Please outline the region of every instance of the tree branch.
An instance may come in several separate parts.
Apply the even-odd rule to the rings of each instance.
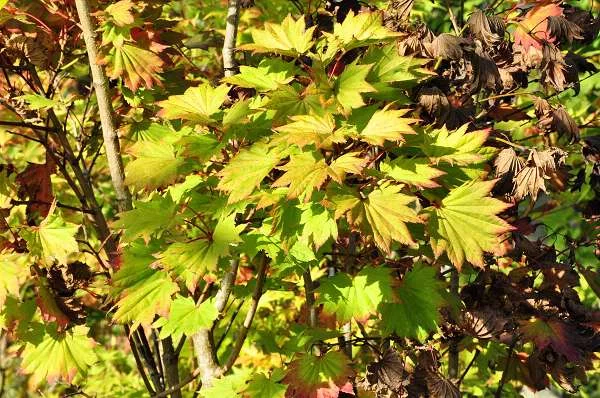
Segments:
[[[305,288],[306,302],[308,314],[308,323],[311,328],[315,328],[317,325],[317,317],[315,305],[315,299],[313,282],[310,273],[310,269],[307,269],[303,274],[304,286]]]
[[[123,211],[131,209],[131,196],[125,184],[125,177],[118,136],[115,128],[114,115],[108,87],[108,82],[104,71],[97,61],[97,50],[95,40],[95,30],[90,15],[90,8],[87,0],[75,0],[76,6],[81,28],[86,46],[100,117],[103,132],[104,146],[107,158],[113,186],[117,197],[119,211]]]
[[[54,132],[58,131],[56,129],[51,127],[24,122],[16,121],[0,121],[0,125],[3,126],[17,127],[28,128],[35,130],[47,132]]]
[[[232,76],[236,74],[238,70],[234,54],[236,43],[239,18],[239,0],[229,0],[228,5],[225,34],[224,43],[222,51],[224,73],[225,77]]]
[[[265,282],[268,265],[268,259],[266,255],[262,255],[260,260],[256,283],[252,298],[252,302],[241,329],[240,330],[231,353],[224,367],[225,372],[229,371],[233,366],[238,357],[246,338],[259,304],[260,299],[262,295]]]
[[[125,325],[125,329],[130,346],[135,359],[136,365],[146,387],[146,388],[151,395],[156,394],[151,384],[145,371],[144,367],[140,358],[140,356],[128,325]]]

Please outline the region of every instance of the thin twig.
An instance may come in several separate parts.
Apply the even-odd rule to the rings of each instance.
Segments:
[[[195,369],[190,376],[184,380],[179,383],[179,384],[159,393],[152,395],[151,394],[151,398],[160,398],[165,397],[175,392],[179,391],[185,386],[193,381],[201,374],[201,370],[199,369]]]
[[[496,391],[494,395],[495,398],[501,398],[502,394],[503,387],[507,380],[509,367],[511,362],[517,340],[517,338],[513,336],[511,343],[508,349],[508,352],[506,362],[500,382]]]
[[[125,329],[135,361],[139,372],[148,391],[151,395],[155,394],[155,390],[152,387],[145,370],[135,343],[132,336],[129,326],[125,324]]]
[[[40,131],[51,132],[56,132],[57,130],[56,129],[51,127],[24,122],[14,121],[0,121],[0,125],[4,126],[17,127],[27,128]]]
[[[461,375],[456,384],[458,387],[461,384],[465,377],[477,358],[479,356],[480,352],[477,348],[473,357]]]
[[[266,275],[268,267],[268,259],[266,255],[262,255],[259,261],[259,267],[257,272],[256,283],[253,293],[251,306],[247,313],[246,317],[240,330],[230,355],[224,367],[225,372],[229,371],[233,366],[239,355],[244,343],[258,307],[259,302],[262,295],[264,286],[266,279]]]

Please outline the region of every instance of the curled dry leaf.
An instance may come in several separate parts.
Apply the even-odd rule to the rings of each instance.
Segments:
[[[482,11],[479,9],[472,13],[468,21],[469,28],[472,34],[484,44],[487,46],[491,46],[501,40],[504,35],[504,25],[501,19],[495,16],[490,18]]]
[[[552,36],[556,39],[561,42],[566,42],[572,43],[576,39],[583,39],[583,30],[576,24],[568,20],[562,16],[551,16],[547,18],[548,24],[548,28]]]
[[[392,397],[396,394],[403,394],[410,376],[410,369],[407,368],[404,359],[399,352],[393,349],[388,349],[379,360],[375,361],[368,365],[365,379],[363,384],[367,390],[375,391],[378,397]]]
[[[426,87],[420,90],[418,96],[418,102],[429,115],[438,121],[443,123],[447,118],[450,111],[450,105],[447,97],[439,88],[434,86],[435,87]]]
[[[564,8],[564,15],[566,19],[581,28],[583,37],[582,42],[587,44],[592,42],[597,38],[600,31],[600,17],[594,17],[590,11],[580,9],[565,5]]]
[[[542,52],[541,79],[542,84],[546,86],[550,85],[553,86],[556,91],[561,91],[565,90],[567,81],[566,74],[567,68],[560,50],[555,46],[549,43],[544,43]]]
[[[445,33],[443,33],[438,36],[430,43],[424,43],[425,47],[430,54],[435,58],[439,57],[444,59],[453,60],[459,60],[463,58],[463,52],[472,52],[472,44],[469,40]]]
[[[473,75],[471,85],[471,92],[474,93],[478,92],[483,89],[487,89],[497,93],[502,86],[502,81],[499,70],[496,64],[486,52],[478,45],[475,52],[471,54],[471,62],[473,66]]]
[[[414,4],[414,0],[391,0],[389,3],[387,8],[384,13],[383,18],[383,24],[391,30],[395,31],[399,31],[408,19]]]
[[[545,182],[556,169],[563,164],[566,157],[566,152],[555,148],[538,152],[537,150],[532,149],[529,154],[525,166],[518,172],[513,180],[514,184],[513,195],[517,201],[521,200],[529,195],[535,202],[540,191],[546,192]]]
[[[560,106],[555,109],[553,113],[552,126],[560,136],[567,136],[572,142],[579,139],[579,128],[577,124],[573,118],[569,115],[563,106]]]

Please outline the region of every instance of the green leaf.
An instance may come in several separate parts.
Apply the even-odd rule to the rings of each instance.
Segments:
[[[365,321],[372,314],[376,313],[378,307],[382,302],[391,297],[391,282],[388,269],[382,268],[364,267],[356,276],[352,277],[348,274],[344,273],[339,273],[334,276],[320,280],[320,285],[317,291],[319,295],[318,303],[324,304],[324,311],[331,314],[335,314],[338,323],[342,324],[354,319],[361,321]]]
[[[289,14],[281,24],[277,24],[266,22],[264,26],[264,30],[252,30],[253,44],[248,44],[238,47],[242,50],[249,50],[257,52],[271,52],[294,57],[304,54],[310,50],[314,43],[312,39],[316,26],[306,29],[305,21],[302,17],[295,21]]]
[[[174,146],[168,142],[160,141],[139,141],[131,147],[128,151],[137,158],[128,163],[125,168],[126,178],[126,184],[134,187],[138,190],[142,189],[151,190],[158,188],[171,183],[179,176],[179,168],[185,164],[185,160],[176,154]]]
[[[166,272],[150,267],[156,260],[153,255],[157,248],[153,246],[146,246],[135,242],[131,246],[127,247],[123,255],[121,268],[113,275],[111,295],[120,297],[116,304],[118,308],[113,317],[115,321],[123,323],[133,322],[132,329],[136,329],[139,324],[150,325],[157,314],[167,315],[171,304],[171,295],[178,291],[178,286],[174,283]]]
[[[330,172],[329,167],[320,152],[302,152],[296,155],[291,155],[289,162],[283,166],[278,168],[286,172],[281,177],[272,184],[273,187],[279,187],[290,186],[287,197],[290,199],[298,198],[304,201],[309,201],[315,188],[319,189],[325,182]]]
[[[230,84],[248,88],[254,88],[260,92],[266,92],[276,90],[279,86],[290,83],[299,72],[298,68],[294,64],[275,58],[273,59],[264,59],[259,63],[258,67],[240,66],[240,73],[233,76],[224,78],[223,81]]]
[[[424,158],[415,158],[411,159],[405,158],[397,158],[391,161],[387,161],[380,164],[380,170],[394,180],[416,186],[422,188],[435,188],[440,186],[434,179],[445,174],[444,172],[435,168],[431,167],[429,161]]]
[[[27,343],[22,355],[23,359],[21,366],[24,372],[31,374],[30,382],[34,385],[38,385],[45,379],[51,384],[61,378],[70,383],[77,373],[85,375],[88,368],[98,360],[93,348],[95,344],[93,340],[87,337],[88,329],[84,326],[76,326],[68,331],[60,333],[55,328],[49,327],[41,341],[37,344]]]
[[[342,183],[346,174],[352,174],[361,175],[364,168],[368,163],[368,159],[361,157],[359,152],[349,152],[332,161],[330,167],[331,177],[339,183]]]
[[[284,398],[287,386],[279,383],[280,378],[268,377],[261,373],[258,373],[253,376],[244,391],[244,396],[251,398]]]
[[[29,227],[20,231],[22,238],[26,240],[28,249],[31,254],[41,258],[46,262],[51,264],[55,260],[61,264],[66,264],[68,255],[79,251],[78,246],[75,236],[80,226],[78,225],[64,221],[60,215],[56,212],[55,204],[53,204],[48,214],[38,227]]]
[[[388,333],[395,333],[401,337],[410,337],[423,341],[431,331],[436,330],[441,317],[439,311],[444,302],[441,292],[443,286],[437,278],[435,268],[418,264],[405,275],[399,288],[394,292],[397,302],[382,304],[381,313],[384,330]]]
[[[31,110],[45,110],[53,108],[60,104],[58,101],[51,99],[39,94],[28,94],[20,96],[13,98],[16,100],[20,100],[25,102],[29,105],[27,107]]]
[[[349,64],[334,82],[334,95],[344,111],[347,113],[352,109],[361,107],[365,105],[365,103],[360,93],[374,92],[376,90],[365,80],[371,68],[371,65],[365,65]]]
[[[168,317],[164,317],[154,322],[153,327],[161,327],[159,338],[163,339],[171,335],[175,341],[179,341],[183,335],[190,337],[202,328],[209,328],[217,317],[218,313],[213,301],[209,300],[197,305],[192,298],[179,296],[172,301],[170,312]]]
[[[367,143],[374,145],[383,145],[385,141],[397,141],[404,142],[403,134],[416,134],[409,124],[415,123],[419,119],[403,118],[404,115],[410,111],[409,109],[397,110],[390,110],[386,108],[376,111],[362,131],[360,133],[360,138]]]
[[[331,237],[335,241],[338,236],[338,231],[337,224],[335,220],[333,212],[327,209],[318,203],[308,203],[303,206],[300,222],[303,227],[300,239],[313,245],[317,249],[327,242]]]
[[[104,13],[105,14],[109,15],[111,19],[117,26],[121,27],[133,24],[135,20],[132,10],[135,6],[131,0],[122,0],[112,4],[111,4],[105,8]]]
[[[205,398],[211,398],[215,397],[222,398],[240,398],[240,391],[245,387],[251,371],[247,369],[234,368],[232,373],[214,380],[212,385],[208,388],[201,388],[201,396]]]
[[[142,237],[147,243],[150,239],[155,233],[159,238],[163,231],[169,228],[179,220],[175,215],[176,206],[169,196],[164,197],[156,196],[146,202],[135,202],[135,209],[119,214],[119,220],[113,223],[113,226],[118,229],[125,229],[122,238],[122,242],[130,242]]]
[[[317,90],[315,84],[311,83],[306,87],[292,84],[279,87],[276,91],[270,93],[271,97],[267,105],[268,108],[276,111],[275,120],[285,121],[288,116],[315,114],[321,114],[326,112],[331,107],[323,106],[321,99],[321,92]]]
[[[335,137],[333,133],[336,127],[335,120],[331,114],[327,113],[321,116],[316,114],[291,116],[292,122],[274,129],[282,134],[278,137],[275,137],[274,142],[284,141],[288,144],[294,144],[302,148],[305,146],[313,144],[318,148],[331,148],[332,142],[343,142]]]
[[[142,85],[148,88],[152,88],[155,84],[162,85],[159,73],[163,72],[164,61],[155,53],[149,50],[123,41],[122,36],[111,42],[111,49],[108,56],[100,61],[107,64],[107,75],[112,79],[122,78],[126,86],[134,92]]]
[[[19,297],[20,281],[24,276],[29,275],[28,268],[21,260],[24,259],[22,255],[16,254],[0,253],[0,309],[4,306],[7,296],[11,295],[15,297]]]
[[[239,152],[219,174],[221,178],[217,188],[230,193],[228,203],[234,203],[242,200],[248,197],[259,186],[261,182],[279,162],[285,156],[280,149],[274,148],[270,149],[265,143],[257,143],[249,148]]]
[[[382,47],[372,46],[362,59],[361,63],[373,65],[367,78],[379,91],[391,86],[390,83],[396,83],[401,87],[405,89],[411,88],[418,82],[426,77],[432,76],[433,73],[421,67],[430,60],[405,56],[399,56],[397,46],[395,43]]]
[[[197,238],[188,243],[182,242],[172,243],[160,256],[160,260],[162,264],[169,269],[173,270],[177,275],[185,281],[188,288],[193,291],[198,280],[206,271],[216,271],[219,258],[229,256],[231,245],[241,242],[239,232],[244,228],[244,224],[236,227],[234,217],[229,217],[219,221],[210,235]]]
[[[427,209],[429,216],[427,227],[429,233],[431,246],[437,258],[445,251],[453,265],[460,269],[465,260],[475,265],[483,267],[483,252],[494,252],[500,244],[500,236],[513,228],[497,215],[512,205],[488,196],[496,181],[470,182],[452,190],[441,202],[439,207],[432,207]]]
[[[384,41],[392,40],[399,36],[399,33],[394,32],[381,25],[382,18],[381,14],[377,12],[361,12],[355,15],[353,11],[350,11],[342,23],[335,23],[334,27],[333,34],[325,34],[330,42],[339,43],[338,47],[341,47],[347,51],[355,48],[372,44],[379,44]]]
[[[422,149],[426,156],[434,163],[444,162],[456,165],[467,165],[482,162],[486,160],[486,156],[481,152],[482,146],[489,136],[489,130],[480,130],[467,133],[468,124],[466,124],[453,132],[448,131],[445,126],[440,129],[430,131],[425,137],[425,142]]]
[[[184,94],[171,96],[167,100],[161,101],[157,104],[162,108],[158,115],[166,119],[182,119],[205,124],[211,124],[216,122],[216,114],[220,112],[220,108],[226,99],[230,88],[226,85],[221,85],[214,88],[208,84],[203,84],[197,87],[192,87],[187,89]]]
[[[390,253],[392,241],[412,245],[414,242],[405,222],[422,223],[415,210],[407,206],[416,201],[416,197],[399,193],[402,187],[393,185],[384,185],[375,189],[364,199],[354,191],[346,189],[332,192],[331,200],[336,205],[336,219],[347,212],[350,223],[359,227],[367,236],[371,236],[378,247],[386,253]]]

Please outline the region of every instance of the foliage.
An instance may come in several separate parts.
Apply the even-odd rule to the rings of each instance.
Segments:
[[[600,145],[598,116],[600,21],[596,2],[573,5],[568,1],[434,2],[415,0],[359,1],[241,0],[236,37],[229,35],[226,1],[92,1],[100,64],[110,83],[105,88],[92,78],[75,1],[0,0],[0,155],[0,395],[88,396],[257,397],[395,397],[518,396],[526,390],[558,389],[591,397],[598,380],[600,265],[599,257]],[[101,123],[107,117],[117,123],[123,171],[108,152]],[[222,49],[233,37],[239,66],[223,65]],[[104,115],[94,91],[108,90],[114,114]],[[119,173],[133,196],[131,203],[119,190]]]

